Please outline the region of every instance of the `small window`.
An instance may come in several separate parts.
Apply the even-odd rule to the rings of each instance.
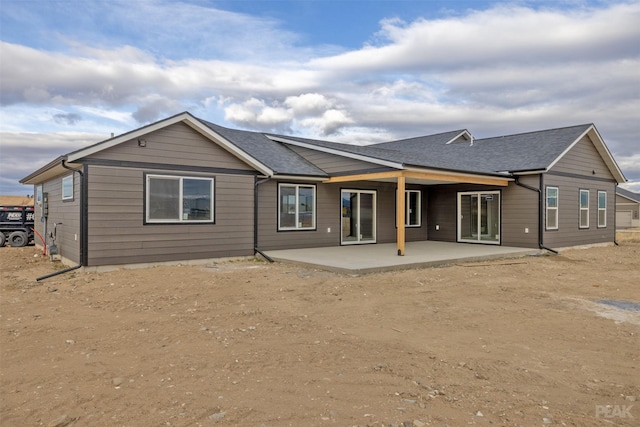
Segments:
[[[558,230],[558,211],[559,191],[557,187],[546,187],[546,230]]]
[[[598,227],[602,228],[606,228],[607,205],[607,195],[606,191],[598,191]]]
[[[213,205],[214,178],[181,177],[177,176],[146,175],[146,221],[150,223],[196,223],[200,222],[209,223],[213,222],[214,203]]]
[[[38,185],[36,186],[35,187],[35,196],[34,196],[36,204],[39,206],[41,206],[42,202],[42,185]]]
[[[308,230],[315,229],[316,195],[316,187],[311,185],[285,184],[279,184],[278,227],[279,230]]]
[[[579,213],[579,228],[589,228],[589,190],[580,190],[580,194],[579,205],[580,206]]]
[[[73,178],[73,174],[72,174],[62,178],[62,200],[69,200],[73,199],[74,183]]]
[[[406,190],[405,195],[406,195],[405,212],[405,226],[410,227],[421,227],[421,191],[417,190]]]

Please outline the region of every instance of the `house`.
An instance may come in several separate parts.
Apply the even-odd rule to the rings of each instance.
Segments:
[[[40,233],[51,237],[65,262],[84,267],[249,256],[268,250],[396,242],[398,255],[404,255],[406,242],[427,240],[549,249],[614,242],[616,185],[626,180],[594,125],[590,124],[475,140],[467,129],[367,146],[361,146],[225,128],[195,117],[185,112],[60,157],[19,181],[35,186],[37,228]]]
[[[640,227],[640,193],[636,193],[622,188],[617,188],[616,195],[616,228],[625,228]]]

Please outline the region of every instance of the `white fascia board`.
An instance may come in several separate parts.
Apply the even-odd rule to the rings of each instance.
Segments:
[[[190,115],[189,115],[185,122],[189,126],[206,136],[210,139],[214,139],[216,143],[257,170],[265,175],[270,176],[274,176],[274,171],[258,160],[248,154],[219,134]]]
[[[331,154],[362,161],[372,163],[397,169],[404,169],[404,165],[400,163],[383,160],[359,154],[351,153],[336,149],[324,147],[280,137],[278,137],[267,135],[267,137],[275,141],[300,147]]]
[[[194,119],[189,113],[182,113],[169,118],[123,134],[88,147],[84,149],[78,150],[67,155],[68,162],[71,162],[91,155],[101,151],[115,146],[126,141],[131,140],[182,121],[186,120],[189,118]]]
[[[465,130],[447,142],[446,143],[445,145],[448,145],[454,143],[454,141],[455,141],[462,136],[466,136],[471,144],[472,143],[474,142],[474,138],[473,137],[468,130]]]
[[[545,172],[553,168],[557,162],[567,154],[574,146],[580,142],[585,135],[589,134],[596,149],[603,159],[605,163],[616,180],[618,182],[623,183],[627,181],[604,142],[594,125],[592,124],[571,144],[546,168]]]
[[[91,155],[130,140],[135,139],[180,122],[184,123],[205,136],[262,173],[269,176],[273,176],[273,171],[262,163],[250,156],[245,152],[210,128],[206,126],[189,113],[185,112],[166,119],[121,135],[67,155],[68,162],[72,162]]]

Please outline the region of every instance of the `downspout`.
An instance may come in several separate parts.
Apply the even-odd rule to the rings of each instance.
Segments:
[[[80,235],[79,250],[80,262],[78,265],[61,270],[42,276],[36,278],[36,281],[39,281],[78,269],[85,265],[85,258],[84,247],[86,231],[86,197],[85,188],[86,190],[85,176],[84,172],[78,169],[72,168],[65,164],[65,159],[62,159],[61,164],[62,167],[73,172],[77,172],[81,176],[80,186],[81,184],[80,195]]]
[[[254,254],[259,254],[267,260],[268,262],[272,263],[275,261],[258,248],[258,219],[259,215],[258,194],[258,186],[271,180],[271,178],[269,177],[259,180],[258,180],[256,176],[254,186]]]
[[[538,242],[539,248],[549,251],[557,255],[559,251],[546,247],[543,243],[543,230],[544,224],[542,212],[543,212],[543,203],[544,203],[542,191],[543,185],[543,176],[541,173],[540,178],[540,188],[536,188],[520,182],[519,180],[519,176],[515,176],[515,184],[524,188],[538,193]]]

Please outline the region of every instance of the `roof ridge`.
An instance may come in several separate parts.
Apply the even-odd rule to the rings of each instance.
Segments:
[[[500,135],[475,139],[476,142],[484,140],[501,138],[518,136],[525,135],[529,135],[539,133],[548,132],[558,130],[563,130],[567,129],[585,127],[594,126],[594,123],[584,123],[586,124],[573,125],[540,130],[535,131],[521,132],[512,134]]]

